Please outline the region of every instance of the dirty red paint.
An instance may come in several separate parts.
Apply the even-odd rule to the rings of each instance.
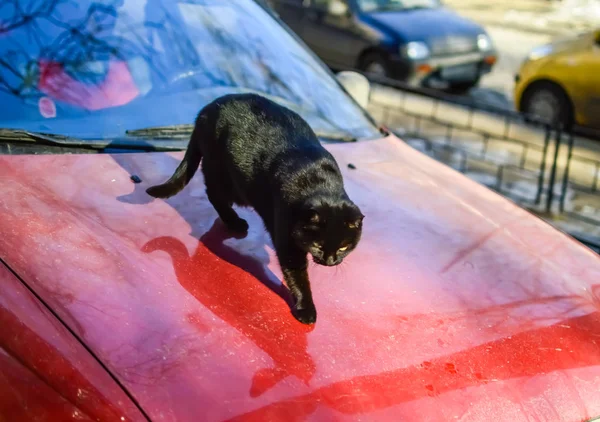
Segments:
[[[568,351],[574,347],[590,351],[588,358],[574,357],[570,352],[567,357],[558,352],[556,347],[548,348],[549,345],[556,346],[556,336],[559,330],[555,327],[522,333],[509,342],[493,342],[452,355],[452,358],[469,365],[473,369],[481,369],[485,361],[494,362],[496,366],[486,367],[488,379],[480,380],[468,374],[459,377],[447,375],[449,364],[438,361],[434,362],[430,372],[424,375],[422,367],[415,366],[378,374],[358,377],[323,387],[306,396],[299,396],[273,404],[233,419],[231,421],[292,420],[305,420],[319,405],[324,405],[343,414],[360,414],[372,412],[382,408],[392,407],[404,402],[409,402],[430,395],[426,392],[435,392],[437,396],[445,392],[463,390],[471,386],[480,386],[528,376],[530,381],[548,371],[560,371],[580,367],[592,367],[600,364],[600,358],[597,354],[597,346],[587,342],[584,338],[593,335],[600,321],[600,312],[592,315],[570,320],[575,331],[566,335],[570,336]],[[509,366],[501,364],[505,358],[512,355],[526,360]],[[418,386],[423,377],[434,382],[425,386],[425,391]],[[573,403],[574,408],[585,404],[579,396]],[[529,350],[523,354],[515,353],[515,349]],[[421,420],[421,415],[413,415],[414,420]],[[564,420],[572,420],[569,415],[562,415]],[[437,405],[448,404],[442,398]],[[509,420],[499,415],[499,420]],[[561,341],[560,346],[566,345]],[[458,373],[452,370],[453,375]]]
[[[446,363],[445,367],[446,371],[450,373],[451,374],[456,374],[457,372],[457,371],[454,364],[452,363]]]
[[[119,379],[155,421],[250,421],[363,419],[396,421],[447,420],[487,421],[492,413],[495,420],[581,420],[600,414],[600,286],[600,263],[598,257],[521,209],[392,138],[327,146],[342,165],[348,192],[366,214],[364,234],[359,248],[338,268],[310,267],[310,274],[319,317],[314,328],[301,325],[290,315],[287,293],[269,241],[258,217],[251,210],[240,210],[252,228],[245,239],[228,238],[205,196],[200,175],[179,195],[166,201],[151,200],[143,189],[170,176],[183,154],[24,156],[0,157],[0,257],[44,298]],[[51,380],[53,366],[61,366],[74,385],[95,384],[96,374],[81,378],[69,367],[74,357],[55,362],[44,346],[34,346],[28,359],[44,363],[36,377]],[[122,410],[125,403],[98,388],[107,408]],[[69,387],[56,382],[52,389],[63,394]],[[138,174],[144,183],[131,184],[130,174]],[[20,305],[18,299],[7,308],[11,312]],[[356,170],[345,170],[348,162],[355,164]]]
[[[233,328],[265,352],[273,362],[273,367],[261,369],[253,376],[250,391],[250,397],[260,396],[288,376],[293,376],[308,385],[316,370],[315,364],[307,351],[307,335],[314,327],[299,325],[291,316],[287,316],[291,299],[276,277],[260,261],[254,260],[251,255],[245,255],[223,244],[227,237],[225,230],[220,224],[215,224],[201,239],[196,250],[190,257],[184,244],[177,239],[170,237],[154,238],[141,249],[145,252],[164,251],[172,258],[178,283],[216,316]],[[225,272],[228,280],[228,288],[223,288],[219,281]],[[247,277],[248,271],[257,278]]]
[[[0,420],[21,421],[94,420],[134,421],[143,420],[142,416],[117,385],[57,321],[36,302],[33,296],[6,268],[0,264],[0,313]]]

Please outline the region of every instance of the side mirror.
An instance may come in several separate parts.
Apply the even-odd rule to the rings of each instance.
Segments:
[[[358,73],[350,71],[343,71],[336,74],[337,79],[344,88],[357,103],[364,109],[368,107],[370,96],[370,82],[366,77]]]
[[[340,0],[330,0],[328,4],[327,13],[333,16],[340,17],[348,14],[349,9],[348,6],[344,1]]]

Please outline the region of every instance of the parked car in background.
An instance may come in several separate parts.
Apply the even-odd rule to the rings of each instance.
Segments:
[[[507,422],[532,420],[581,421],[600,415],[600,259],[591,251],[504,198],[412,148],[376,124],[321,63],[272,14],[252,0],[63,0],[59,1],[13,0],[0,6],[0,322],[0,422],[99,421],[222,422],[333,420]],[[226,230],[208,200],[200,172],[181,193],[165,201],[149,198],[144,189],[169,177],[182,158],[197,111],[221,95],[245,92],[259,93],[300,113],[340,164],[346,190],[366,216],[360,246],[336,269],[310,265],[309,272],[319,319],[315,326],[302,325],[290,313],[290,299],[271,243],[257,214],[248,208],[238,210],[251,226],[247,236],[240,240]],[[367,98],[361,79],[347,74],[341,80],[359,85],[355,95]]]
[[[445,7],[440,0],[267,0],[280,16],[326,64],[335,69],[357,68],[363,71],[415,84],[464,91],[477,85],[481,76],[491,71],[496,61],[496,51],[492,40],[483,27]]]
[[[560,38],[551,43],[535,48],[525,60],[515,78],[514,100],[516,109],[549,122],[558,122],[568,127],[574,124],[600,129],[600,31],[591,31],[576,36]]]

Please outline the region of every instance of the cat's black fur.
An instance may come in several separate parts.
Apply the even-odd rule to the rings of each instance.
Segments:
[[[310,127],[298,114],[263,97],[252,94],[234,94],[218,98],[200,111],[184,158],[171,178],[163,184],[146,189],[149,195],[159,198],[170,197],[184,188],[196,172],[201,160],[208,198],[225,224],[233,231],[244,233],[248,228],[247,222],[239,217],[231,205],[250,206],[261,216],[273,242],[286,283],[295,299],[294,315],[300,322],[309,324],[316,322],[316,311],[313,301],[307,271],[307,253],[311,254],[316,263],[329,266],[338,265],[357,245],[361,237],[363,215],[360,210],[349,198],[345,191],[339,167],[331,154],[323,147]]]

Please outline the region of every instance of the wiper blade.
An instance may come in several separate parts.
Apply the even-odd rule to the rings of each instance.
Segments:
[[[36,144],[67,147],[90,147],[94,145],[90,142],[83,141],[78,139],[56,134],[51,134],[15,129],[0,129],[0,141],[14,142]]]
[[[161,126],[151,127],[139,129],[126,130],[125,135],[133,137],[159,139],[178,139],[182,138],[189,139],[195,125],[187,124],[181,124],[183,125]]]
[[[127,130],[125,133],[129,136],[145,138],[162,139],[183,139],[188,140],[193,130],[194,126],[189,124],[181,124],[183,125],[163,126],[152,127],[133,130]],[[316,134],[318,138],[334,141],[347,142],[355,142],[358,140],[354,137],[342,134],[327,132],[321,132],[317,131]]]
[[[185,149],[186,145],[180,141],[175,140],[171,142],[157,141],[153,139],[149,139],[142,141],[138,139],[122,138],[84,140],[57,134],[50,134],[17,129],[0,129],[0,142],[6,142],[30,144],[60,147],[67,147],[100,151],[113,149],[120,150],[161,151],[178,151]]]

